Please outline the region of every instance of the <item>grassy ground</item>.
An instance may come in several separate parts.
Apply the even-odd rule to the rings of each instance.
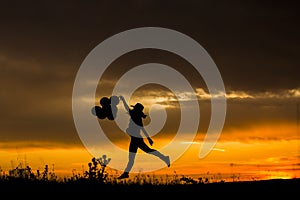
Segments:
[[[192,195],[193,197],[202,196],[229,198],[231,197],[252,198],[266,197],[271,198],[285,197],[290,199],[299,196],[300,183],[300,179],[283,179],[235,182],[203,183],[198,183],[158,184],[152,184],[126,183],[124,182],[106,183],[84,179],[73,181],[63,182],[34,180],[14,179],[16,180],[4,180],[0,181],[0,194],[7,196],[17,195],[21,195],[28,198],[40,196],[44,196],[48,198],[57,198],[61,197],[66,198],[81,197],[85,198],[90,197],[101,197],[112,198],[121,197],[134,199],[138,197],[145,198],[151,197],[155,199],[160,196],[179,197],[186,197]]]
[[[131,199],[152,199],[156,200],[161,198],[168,199],[175,198],[173,199],[195,198],[199,199],[204,198],[230,198],[247,199],[251,198],[255,199],[264,197],[268,199],[275,198],[284,198],[289,199],[296,198],[300,193],[300,179],[279,179],[267,180],[237,181],[227,182],[223,180],[216,182],[210,182],[208,178],[202,178],[194,179],[189,177],[179,176],[170,176],[171,178],[166,181],[162,181],[156,177],[141,174],[129,179],[119,180],[114,176],[107,173],[107,164],[109,163],[105,156],[99,159],[94,158],[88,163],[89,169],[82,174],[75,174],[71,178],[58,179],[54,172],[49,172],[47,164],[43,172],[33,172],[29,166],[22,168],[18,167],[9,171],[10,172],[0,174],[0,198],[3,199],[14,199],[21,197],[25,199],[63,199],[80,198],[85,199],[89,198],[102,199],[114,199],[118,198]]]

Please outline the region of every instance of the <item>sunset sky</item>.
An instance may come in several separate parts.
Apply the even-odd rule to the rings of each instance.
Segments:
[[[161,27],[178,31],[194,39],[206,50],[218,68],[226,90],[226,119],[219,139],[208,155],[200,159],[199,152],[211,119],[211,96],[203,79],[190,62],[175,54],[167,51],[156,49],[143,49],[130,52],[121,56],[110,64],[99,81],[94,99],[87,99],[86,102],[98,104],[101,97],[111,95],[117,81],[127,72],[137,66],[148,63],[160,63],[175,69],[187,79],[194,90],[195,99],[187,91],[182,92],[179,100],[169,88],[156,84],[143,85],[136,90],[128,103],[133,104],[137,102],[144,103],[146,115],[153,104],[160,104],[159,110],[152,109],[152,115],[145,120],[145,126],[155,121],[156,117],[166,116],[165,123],[153,137],[153,148],[161,150],[174,138],[179,127],[181,108],[178,101],[198,102],[200,110],[199,126],[193,141],[180,141],[174,149],[179,151],[182,145],[190,144],[189,148],[177,159],[171,157],[171,168],[164,167],[152,173],[163,174],[244,174],[248,178],[300,178],[300,54],[300,32],[296,1],[241,1],[189,0],[185,1],[175,0],[131,0],[69,1],[11,1],[0,2],[0,86],[1,90],[0,97],[0,171],[5,172],[19,165],[30,165],[34,170],[41,169],[47,164],[53,168],[57,174],[70,176],[73,172],[82,173],[93,156],[82,141],[74,122],[72,108],[74,83],[79,69],[89,53],[99,44],[111,36],[130,29],[144,27]],[[124,168],[127,161],[128,135],[113,121],[99,120],[99,125],[112,143],[119,147],[124,154],[107,152],[107,156],[112,158],[111,164],[119,169]],[[151,154],[135,161],[135,170],[142,171],[157,160]],[[125,114],[120,102],[118,116]],[[193,124],[194,116],[187,116],[186,120]],[[196,109],[191,106],[186,106],[189,113]],[[99,152],[99,158],[108,149],[103,147],[103,151]],[[187,136],[193,133],[185,132]],[[94,116],[90,119],[97,120]]]

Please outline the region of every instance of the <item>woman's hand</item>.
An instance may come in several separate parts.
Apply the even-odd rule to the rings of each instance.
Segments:
[[[123,96],[119,96],[119,99],[124,102],[124,97]]]

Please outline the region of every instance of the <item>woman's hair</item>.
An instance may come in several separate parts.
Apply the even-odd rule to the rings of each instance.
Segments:
[[[132,111],[138,116],[144,118],[145,118],[148,116],[143,113],[144,106],[140,103],[136,103],[135,105],[131,105],[131,107],[133,107]]]
[[[146,115],[142,112],[141,111],[141,116],[142,118],[146,118],[148,116]]]

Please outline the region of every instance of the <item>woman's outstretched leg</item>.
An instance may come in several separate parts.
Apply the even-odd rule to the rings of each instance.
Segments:
[[[169,156],[166,156],[164,155],[160,152],[147,146],[143,141],[139,146],[141,150],[142,149],[145,152],[150,154],[156,156],[166,163],[167,166],[170,167],[170,160]]]
[[[154,150],[152,151],[146,153],[148,153],[156,156],[160,158],[161,160],[165,162],[168,167],[170,167],[170,160],[169,156],[166,156],[159,152],[160,151]]]

